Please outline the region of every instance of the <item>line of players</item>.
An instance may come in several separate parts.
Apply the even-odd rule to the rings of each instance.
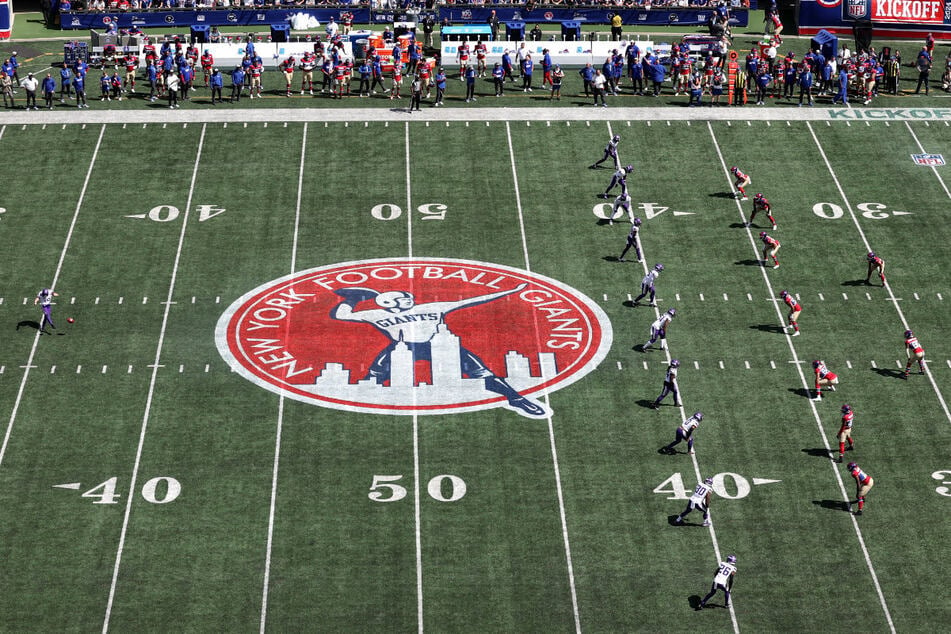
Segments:
[[[616,170],[608,187],[599,197],[606,198],[617,185],[622,188],[614,202],[610,222],[621,212],[631,217],[631,201],[625,178],[634,171],[632,166],[621,167],[618,153],[619,135],[614,135],[605,148],[602,158],[590,166],[594,170],[607,161],[612,161]],[[703,513],[703,526],[710,526],[710,504],[713,482],[711,477],[697,484],[684,511],[676,516],[673,523],[682,525],[684,517],[695,509]],[[694,433],[704,419],[703,412],[697,411],[676,428],[674,441],[660,449],[659,453],[674,454],[679,443],[686,442],[688,454],[694,454]],[[736,573],[736,558],[732,555],[719,564],[710,593],[700,602],[701,609],[719,588],[724,590],[728,607],[733,580]],[[847,443],[849,451],[855,449],[852,434],[855,414],[851,405],[845,404],[841,407],[842,419],[837,437],[839,448],[837,462],[842,464]],[[848,473],[856,481],[856,515],[863,515],[867,494],[874,485],[874,479],[854,462],[847,464]],[[678,359],[672,359],[667,368],[661,393],[650,405],[655,411],[668,394],[672,394],[675,407],[681,405],[677,379],[680,363]],[[911,329],[904,331],[904,344],[907,360],[903,378],[907,379],[913,363],[918,362],[919,374],[924,374],[924,350]],[[803,308],[795,294],[782,290],[779,297],[789,309],[784,333],[794,337],[801,335],[798,321]],[[662,349],[666,349],[666,332],[677,310],[671,308],[650,324],[651,338],[639,348],[644,352],[660,339]],[[815,378],[815,401],[821,401],[823,386],[835,392],[838,376],[830,371],[823,360],[817,359],[812,362]],[[658,264],[642,278],[641,293],[633,301],[634,307],[649,293],[649,306],[656,307],[654,282],[665,267]],[[630,231],[618,262],[625,262],[624,256],[633,248],[639,264],[643,262],[638,236],[641,224],[640,218],[632,217]],[[766,213],[774,232],[778,228],[770,203],[761,193],[756,193],[750,219],[744,227],[751,228],[758,212]],[[759,238],[764,242],[762,263],[765,267],[772,258],[774,269],[780,267],[776,254],[780,247],[779,241],[762,231]],[[871,251],[866,254],[867,274],[864,283],[868,284],[873,272],[877,273],[884,288],[886,283],[884,259]],[[734,166],[730,171],[735,179],[736,197],[744,201],[749,200],[745,189],[752,183],[749,176]]]
[[[626,178],[633,170],[633,166],[629,165],[622,168],[618,154],[619,135],[613,135],[604,150],[603,157],[591,165],[590,169],[596,169],[606,162],[614,163],[615,171],[610,183],[604,193],[599,194],[599,198],[609,198],[610,192],[617,186],[621,186],[621,193],[614,199],[609,224],[620,213],[631,218],[631,228],[626,239],[626,244],[616,261],[625,262],[624,256],[633,248],[637,263],[644,263],[638,233],[643,221],[631,214],[631,198],[627,189]],[[703,609],[720,589],[725,593],[725,607],[729,608],[733,584],[737,570],[737,559],[735,555],[730,555],[718,564],[710,590],[698,604],[697,609]],[[695,509],[703,514],[703,527],[711,526],[710,504],[714,481],[709,477],[697,484],[684,510],[673,519],[675,524],[682,525],[685,517]],[[688,454],[694,454],[694,433],[704,418],[703,412],[696,411],[675,429],[675,438],[671,443],[659,449],[659,453],[671,455],[676,453],[675,447],[682,442],[686,442]],[[678,359],[672,359],[668,364],[661,393],[650,405],[655,410],[659,409],[661,402],[672,393],[675,407],[681,407],[681,402],[677,379],[680,363]],[[650,339],[639,347],[645,352],[659,341],[662,349],[667,349],[666,338],[667,330],[678,312],[671,307],[650,324]],[[663,264],[657,262],[642,279],[640,294],[631,301],[634,307],[638,306],[641,300],[648,296],[649,306],[656,307],[655,281],[664,270]]]

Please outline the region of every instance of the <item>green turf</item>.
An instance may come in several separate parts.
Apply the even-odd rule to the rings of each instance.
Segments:
[[[644,222],[641,235],[648,263],[665,263],[658,285],[660,309],[678,308],[668,342],[679,360],[685,412],[704,411],[695,457],[702,475],[735,474],[750,487],[741,499],[714,499],[713,518],[719,553],[739,556],[734,612],[740,631],[825,631],[845,623],[858,632],[890,630],[835,473],[853,496],[852,479],[824,453],[835,441],[843,401],[856,408],[856,459],[877,481],[858,526],[896,631],[939,632],[951,615],[940,596],[948,550],[948,497],[938,493],[951,427],[940,400],[951,393],[946,253],[948,197],[933,170],[912,164],[918,138],[928,151],[951,154],[951,133],[945,123],[750,122],[469,122],[435,123],[107,125],[90,171],[102,126],[5,126],[0,150],[30,160],[4,198],[0,238],[9,272],[0,286],[0,312],[9,332],[0,342],[0,417],[11,434],[0,464],[0,555],[6,569],[0,626],[5,631],[101,630],[107,615],[110,631],[258,631],[267,586],[266,629],[353,631],[733,631],[730,614],[722,608],[693,612],[711,579],[717,558],[707,529],[668,525],[686,502],[653,490],[674,476],[690,491],[697,480],[690,455],[659,455],[682,417],[669,401],[657,413],[646,407],[660,387],[667,356],[633,348],[646,339],[653,309],[628,306],[644,272],[639,264],[616,263],[628,226],[606,224],[593,213],[611,170],[587,170],[613,132],[621,135],[621,161],[633,163],[632,200],[669,207]],[[414,418],[335,411],[279,397],[231,372],[214,345],[214,324],[235,298],[294,269],[409,255],[480,260],[545,274],[588,294],[611,319],[615,342],[597,371],[550,395],[552,426],[500,409]],[[743,229],[751,204],[734,202],[724,163],[743,167],[775,206],[782,268],[758,267],[758,227]],[[931,376],[899,377],[903,324],[886,288],[864,285],[866,251],[859,229],[883,257],[900,309],[927,349]],[[36,339],[32,295],[57,274],[59,333]],[[842,382],[813,412],[793,358],[811,380],[809,360],[824,358]],[[804,306],[801,337],[786,340],[770,293],[797,291]],[[466,495],[456,502],[439,502],[426,492],[430,480],[449,474],[466,482]],[[385,504],[368,498],[374,476],[400,476],[408,497]],[[181,495],[166,504],[149,503],[141,490],[156,478],[175,478]],[[80,495],[115,476],[114,505]],[[844,216],[825,220],[812,211],[817,202],[839,205]],[[394,220],[375,220],[370,209],[384,203],[401,208]],[[863,202],[912,214],[863,217]],[[163,204],[180,210],[172,221],[153,221],[147,214]],[[280,446],[270,550],[271,493],[279,426]],[[446,205],[444,220],[425,220],[418,206]],[[114,595],[109,601],[119,544],[124,537]],[[145,148],[152,164],[131,158],[130,148]],[[201,204],[226,211],[203,221]]]

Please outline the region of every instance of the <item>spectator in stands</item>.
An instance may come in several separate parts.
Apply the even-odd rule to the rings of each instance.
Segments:
[[[622,29],[623,21],[621,15],[618,13],[613,13],[610,18],[611,22],[611,39],[614,41],[620,41],[622,38]]]
[[[537,23],[535,24],[531,30],[529,35],[531,40],[536,42],[542,40],[543,34]]]
[[[432,13],[428,13],[422,21],[422,25],[424,36],[424,46],[428,48],[433,48],[433,35],[435,27],[435,20]]]
[[[491,10],[490,14],[486,21],[490,28],[491,36],[492,41],[498,41],[498,31],[500,22],[495,10]]]

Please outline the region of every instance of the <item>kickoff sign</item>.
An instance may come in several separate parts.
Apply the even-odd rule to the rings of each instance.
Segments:
[[[843,19],[850,20],[868,20],[878,23],[900,23],[922,25],[940,25],[945,23],[946,3],[951,12],[951,0],[845,0],[842,5],[843,9]]]

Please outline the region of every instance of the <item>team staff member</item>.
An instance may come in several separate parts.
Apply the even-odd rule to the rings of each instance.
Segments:
[[[781,299],[789,307],[788,322],[788,326],[784,327],[784,331],[793,330],[792,336],[799,336],[800,332],[798,324],[798,319],[802,309],[801,305],[794,295],[783,289],[780,294]]]
[[[234,70],[231,72],[232,90],[229,102],[232,103],[240,101],[241,96],[244,86],[245,74],[241,66],[236,66]]]
[[[466,103],[477,101],[475,94],[476,70],[470,66],[466,68],[464,79],[466,83]]]
[[[447,87],[447,76],[443,68],[440,66],[435,76],[436,92],[436,99],[433,105],[435,107],[444,105],[443,100],[445,91]]]
[[[924,374],[924,361],[925,353],[917,338],[911,329],[904,332],[905,343],[904,341],[907,358],[906,366],[902,377],[907,379],[913,362],[917,361],[919,369],[919,374]]]
[[[500,97],[504,95],[504,85],[505,71],[500,63],[496,63],[492,72],[493,79],[495,90],[495,96]]]
[[[684,517],[694,510],[700,510],[703,514],[703,527],[710,526],[710,505],[712,493],[713,479],[708,477],[704,481],[697,484],[692,494],[684,511],[676,516],[674,523],[679,525],[683,523]]]
[[[674,447],[683,441],[687,441],[688,454],[695,454],[693,447],[694,443],[693,433],[702,421],[704,417],[702,412],[697,411],[678,426],[675,433],[675,440],[663,448],[662,452],[668,454],[672,454],[676,453]]]
[[[845,403],[841,408],[842,416],[840,429],[837,436],[839,443],[839,454],[836,463],[842,463],[844,455],[846,442],[848,442],[850,452],[854,447],[854,442],[851,436],[854,422],[854,413],[852,407]]]
[[[764,197],[762,193],[758,193],[754,196],[753,203],[753,207],[749,222],[745,225],[751,227],[756,216],[759,211],[763,211],[767,216],[772,224],[772,229],[773,231],[777,230],[776,222],[771,212],[771,206],[768,200]]]
[[[780,267],[776,254],[781,246],[780,242],[774,238],[770,237],[764,230],[758,235],[764,244],[762,261],[764,266],[768,264],[770,257],[773,261],[773,268],[775,269]]]
[[[815,396],[814,400],[818,401],[822,399],[821,390],[822,387],[828,387],[835,392],[835,386],[839,383],[837,375],[829,371],[823,360],[814,360],[812,364],[815,376]]]
[[[864,508],[866,495],[874,485],[873,478],[862,470],[855,462],[851,462],[846,466],[849,472],[856,482],[856,493],[858,508],[854,515],[862,515]]]
[[[223,102],[222,94],[223,84],[223,77],[218,68],[214,68],[211,73],[210,77],[211,95],[211,101],[212,105]]]
[[[39,86],[39,81],[35,78],[33,73],[28,73],[27,78],[23,79],[20,85],[26,90],[26,110],[37,110],[38,108],[36,104],[36,93]]]
[[[868,264],[867,275],[865,282],[866,284],[870,284],[870,277],[873,271],[877,270],[879,276],[884,288],[886,280],[884,273],[885,264],[883,258],[876,255],[872,250],[867,253],[867,260]]]
[[[720,563],[715,574],[711,589],[708,593],[700,602],[697,609],[703,609],[711,598],[712,599],[718,590],[723,590],[725,595],[725,602],[724,607],[729,608],[733,583],[737,570],[736,566],[737,558],[733,555],[729,555],[724,562]]]
[[[556,99],[560,101],[561,97],[561,88],[564,76],[564,73],[558,64],[555,64],[551,74],[551,88],[550,101]]]
[[[660,404],[668,394],[673,394],[675,408],[680,406],[679,391],[679,387],[677,381],[677,376],[680,364],[679,359],[672,359],[667,369],[661,394],[655,399],[651,406],[655,410],[659,408]]]
[[[56,90],[56,83],[51,74],[48,72],[42,83],[42,89],[47,109],[51,110],[53,107],[53,101]]]

